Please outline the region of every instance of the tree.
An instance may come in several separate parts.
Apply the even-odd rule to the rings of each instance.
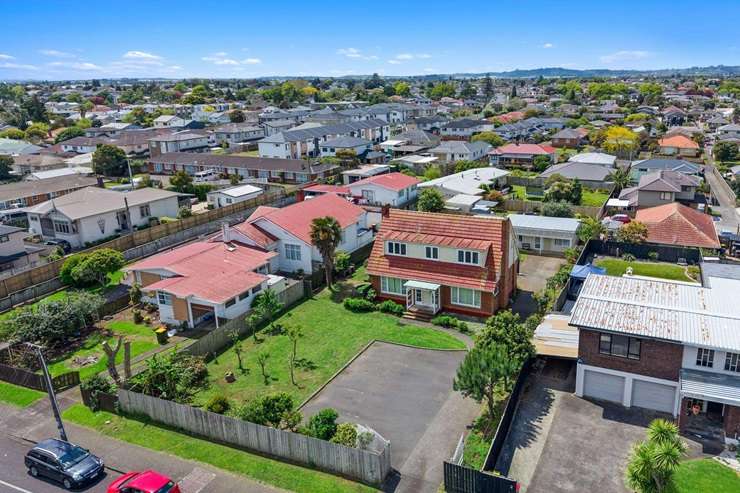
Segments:
[[[616,237],[618,241],[626,243],[642,243],[646,241],[648,234],[648,230],[646,225],[637,221],[632,221],[623,225],[617,230]]]
[[[49,125],[44,123],[34,123],[27,128],[25,132],[26,138],[34,142],[38,142],[44,139],[48,136],[49,132]]]
[[[269,382],[269,376],[266,370],[266,365],[268,360],[270,356],[268,352],[264,350],[257,353],[257,362],[260,367],[261,372],[263,379],[264,385],[267,385]]]
[[[424,171],[423,177],[425,181],[433,180],[441,177],[442,173],[441,169],[437,166],[428,166]],[[412,176],[415,176],[413,172],[409,169],[406,169],[401,171]]]
[[[639,136],[634,132],[626,127],[618,126],[608,126],[604,132],[603,148],[608,152],[623,157],[629,157],[635,151],[639,149]]]
[[[561,201],[555,202],[549,201],[542,204],[541,215],[551,217],[573,217],[573,212],[570,205],[565,201]]]
[[[399,81],[394,86],[394,91],[396,95],[404,97],[408,97],[410,94],[410,87],[408,83],[407,82]]]
[[[277,293],[271,289],[266,289],[255,297],[252,304],[252,311],[257,318],[249,320],[250,324],[253,324],[255,335],[256,333],[256,323],[261,319],[266,320],[271,330],[273,325],[274,320],[282,309],[284,305],[280,300]]]
[[[54,143],[59,143],[70,139],[75,137],[84,136],[85,134],[84,130],[77,126],[73,126],[65,129],[60,132],[55,138]]]
[[[629,487],[639,493],[658,493],[666,491],[674,491],[673,478],[674,474],[678,468],[681,460],[686,454],[687,446],[680,438],[677,425],[663,419],[656,419],[649,425],[646,440],[638,443],[632,450],[625,473],[625,480]]]
[[[427,96],[434,100],[438,100],[444,97],[454,97],[456,93],[455,87],[453,83],[449,82],[440,82],[427,91]]]
[[[475,134],[470,138],[471,142],[482,141],[487,143],[494,147],[498,147],[504,144],[505,140],[501,136],[494,132],[490,131],[486,131]]]
[[[241,176],[237,173],[229,175],[229,177],[230,185],[234,186],[238,185],[241,181]]]
[[[550,155],[538,155],[534,157],[533,164],[535,170],[539,172],[545,171],[550,165],[552,161]]]
[[[312,243],[319,251],[322,257],[324,266],[327,286],[332,288],[335,250],[342,240],[342,229],[338,221],[334,218],[329,216],[314,218],[311,224],[310,235]]]
[[[130,302],[133,305],[138,305],[141,301],[143,295],[140,283],[134,282],[131,286],[128,291]]]
[[[599,239],[604,234],[606,234],[606,227],[602,224],[600,220],[589,216],[585,216],[581,219],[581,223],[577,232],[578,238],[584,243],[591,239]]]
[[[117,370],[116,363],[117,356],[122,346],[129,346],[125,349],[124,353],[128,360],[124,361],[124,366],[129,369],[126,376],[130,378],[130,343],[124,340],[124,336],[119,336],[115,348],[111,348],[109,341],[105,341],[101,344],[107,358],[107,368],[110,376],[117,385],[121,386],[123,382]]]
[[[486,97],[490,99],[493,96],[494,92],[492,80],[490,76],[486,76],[484,83],[483,92]]]
[[[10,172],[14,163],[14,161],[12,157],[8,155],[0,155],[0,180],[6,180],[11,177]]]
[[[340,160],[341,166],[356,166],[359,162],[356,151],[353,149],[340,149],[335,152],[335,157]]]
[[[97,147],[93,154],[92,159],[93,170],[98,174],[106,176],[121,177],[126,175],[128,171],[128,166],[125,152],[120,148],[114,145],[106,144],[102,144]]]
[[[25,139],[26,135],[24,131],[17,128],[9,128],[0,132],[0,138],[5,138],[15,140],[21,140]]]
[[[183,193],[191,187],[193,183],[193,178],[186,171],[182,170],[176,172],[170,179],[170,185],[178,192]]]
[[[291,381],[293,385],[297,385],[295,379],[294,372],[296,360],[297,350],[297,344],[299,339],[303,337],[303,333],[302,329],[298,326],[289,326],[286,331],[288,337],[291,343],[291,352],[289,361]]]
[[[713,147],[713,152],[715,159],[721,162],[733,161],[740,158],[740,154],[738,144],[733,142],[719,142]]]
[[[631,174],[629,168],[625,167],[621,167],[617,166],[607,177],[607,180],[613,182],[615,187],[618,192],[625,188],[629,186],[632,180]]]
[[[243,123],[246,119],[244,114],[243,111],[237,109],[229,113],[229,116],[230,122],[235,123]]]
[[[444,208],[444,198],[441,192],[435,188],[426,188],[419,194],[419,198],[417,204],[417,210],[424,212],[441,212]]]
[[[490,165],[486,162],[482,161],[464,160],[460,160],[455,162],[454,172],[458,173],[472,169],[479,168],[485,168]]]
[[[231,340],[232,344],[232,349],[237,359],[238,364],[238,368],[242,374],[246,371],[243,367],[242,357],[241,356],[243,352],[243,345],[238,330],[231,330],[228,335]]]
[[[96,284],[103,285],[107,284],[108,274],[115,272],[125,265],[125,258],[121,252],[108,248],[101,248],[90,253],[80,254],[81,260],[77,260],[70,273],[75,286],[86,286]],[[74,256],[64,262],[71,262]]]
[[[476,344],[483,347],[487,347],[493,345],[501,345],[506,349],[507,353],[514,356],[520,361],[525,361],[535,355],[535,349],[531,341],[535,327],[529,323],[521,321],[519,314],[513,313],[510,309],[498,312],[486,320],[485,328],[480,331],[475,338]]]
[[[496,398],[498,391],[508,389],[510,380],[520,368],[521,364],[517,358],[508,354],[506,348],[502,345],[494,343],[486,346],[475,345],[467,354],[457,371],[453,384],[453,389],[460,392],[466,397],[471,397],[478,403],[485,401],[488,412],[488,419],[492,420],[495,415]]]

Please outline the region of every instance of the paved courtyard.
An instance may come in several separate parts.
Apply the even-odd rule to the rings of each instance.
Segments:
[[[519,314],[524,319],[526,318],[537,310],[537,305],[532,296],[535,293],[541,290],[545,287],[547,280],[557,272],[561,265],[565,264],[565,258],[542,256],[526,253],[519,266],[519,274],[517,278],[517,286],[518,292],[516,297],[512,306],[512,311]]]
[[[320,393],[302,408],[303,415],[308,417],[324,407],[336,408],[341,420],[368,425],[391,442],[391,460],[395,473],[386,486],[385,491],[425,491],[436,492],[443,479],[442,461],[451,456],[462,433],[478,414],[479,406],[472,400],[463,398],[451,389],[456,370],[465,355],[464,351],[435,351],[377,342],[372,345]]]

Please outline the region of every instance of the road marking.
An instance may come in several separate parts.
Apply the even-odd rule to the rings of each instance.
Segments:
[[[215,478],[215,474],[211,472],[198,467],[196,467],[178,483],[183,493],[199,493]]]
[[[0,481],[0,485],[3,485],[22,493],[34,493],[30,491],[14,485],[1,480]]]

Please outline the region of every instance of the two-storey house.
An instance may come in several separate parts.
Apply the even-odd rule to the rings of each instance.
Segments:
[[[677,202],[696,207],[699,201],[703,200],[703,196],[697,196],[697,190],[701,181],[695,176],[689,175],[676,171],[666,169],[646,174],[641,176],[637,185],[633,187],[625,188],[620,192],[619,199],[628,201],[631,208],[641,208],[650,207]]]
[[[390,209],[384,217],[368,263],[367,271],[374,288],[381,299],[391,299],[404,305],[412,317],[428,318],[441,311],[448,311],[476,317],[486,317],[507,306],[515,288],[517,272],[517,250],[511,224],[507,218],[467,216]]]

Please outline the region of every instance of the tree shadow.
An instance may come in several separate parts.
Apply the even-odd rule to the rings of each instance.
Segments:
[[[306,358],[297,358],[295,361],[295,367],[303,370],[310,371],[314,370],[319,367],[312,361]]]

